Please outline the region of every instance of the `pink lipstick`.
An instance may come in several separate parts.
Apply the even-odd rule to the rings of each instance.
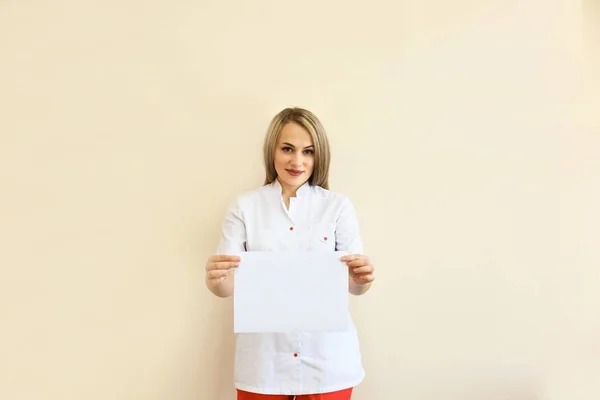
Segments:
[[[292,169],[286,169],[286,170],[290,175],[294,176],[298,176],[302,174],[303,172],[303,171]]]

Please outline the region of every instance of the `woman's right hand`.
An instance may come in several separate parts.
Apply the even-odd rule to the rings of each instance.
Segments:
[[[211,289],[215,289],[222,284],[233,270],[239,266],[241,260],[239,256],[225,255],[213,255],[208,259],[205,267],[206,271],[206,279],[207,283]],[[222,293],[227,296],[228,293]],[[218,295],[220,293],[214,293]],[[230,290],[225,291],[229,292]]]

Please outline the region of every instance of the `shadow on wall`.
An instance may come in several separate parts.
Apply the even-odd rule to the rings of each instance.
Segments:
[[[205,286],[205,265],[207,258],[215,252],[221,233],[221,223],[227,207],[233,196],[251,187],[262,185],[263,167],[258,161],[255,166],[253,160],[260,161],[263,136],[270,118],[269,107],[253,98],[247,98],[237,93],[230,93],[214,84],[183,76],[178,85],[172,84],[170,89],[176,92],[169,96],[169,104],[192,123],[185,126],[185,132],[179,134],[182,166],[197,172],[193,174],[193,181],[186,180],[174,206],[177,211],[177,256],[181,257],[184,279],[182,290],[186,290],[185,319],[177,349],[168,370],[170,376],[161,398],[180,400],[230,400],[236,398],[233,383],[233,371],[235,348],[235,336],[233,332],[233,298],[222,299],[213,295]],[[236,146],[232,146],[232,134],[235,134]],[[241,171],[240,165],[246,165]]]
[[[208,320],[217,322],[211,326],[205,326],[207,330],[202,348],[202,354],[207,355],[212,362],[208,366],[210,373],[209,379],[212,380],[217,400],[229,400],[235,398],[235,391],[233,385],[233,371],[235,348],[235,337],[233,333],[233,320],[229,316],[233,316],[233,303],[231,298],[227,299],[220,299],[212,309]]]
[[[600,75],[598,67],[600,67],[600,2],[596,0],[584,0],[582,10],[583,14],[585,41],[585,46],[584,50],[589,73],[590,75],[587,80],[593,87],[587,90],[600,91]],[[597,98],[598,92],[592,94]]]
[[[233,298],[224,299],[214,296],[205,285],[205,264],[209,251],[205,249],[199,249],[203,237],[219,238],[220,221],[214,217],[202,216],[191,221],[188,236],[189,243],[185,263],[188,273],[189,302],[183,317],[185,320],[179,341],[175,345],[176,349],[169,366],[165,368],[169,375],[168,384],[163,389],[160,398],[199,400],[203,399],[228,400],[236,398],[233,383],[233,371],[235,348],[235,336],[233,332]],[[213,207],[212,211],[216,216],[217,212]],[[211,247],[212,243],[204,247]]]
[[[193,221],[197,224],[192,228],[189,237],[195,242],[191,245],[193,249],[192,263],[195,270],[194,289],[198,294],[195,312],[189,317],[192,321],[192,331],[196,334],[186,341],[187,351],[192,350],[192,354],[187,353],[182,356],[197,366],[195,370],[197,375],[185,394],[184,398],[203,399],[228,400],[235,398],[235,390],[233,384],[233,374],[235,347],[235,336],[233,332],[233,298],[219,298],[213,295],[205,285],[205,264],[208,257],[213,254],[220,236],[221,222],[221,217],[225,212],[225,206],[221,204],[201,210],[203,215]],[[198,242],[202,242],[202,238],[209,238],[200,249]]]

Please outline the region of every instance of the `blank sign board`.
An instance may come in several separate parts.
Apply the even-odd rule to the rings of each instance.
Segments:
[[[339,259],[346,253],[342,252],[246,252],[240,254],[241,259],[240,266],[235,270],[234,291],[234,332],[306,332],[341,331],[347,329],[348,319],[348,267]]]

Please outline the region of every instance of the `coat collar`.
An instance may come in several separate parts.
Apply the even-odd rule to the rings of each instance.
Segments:
[[[311,188],[309,181],[305,182],[301,187],[299,187],[296,193],[296,197],[300,198],[306,196],[310,192]],[[278,179],[277,178],[270,184],[273,189],[281,196],[283,195],[283,189]]]

